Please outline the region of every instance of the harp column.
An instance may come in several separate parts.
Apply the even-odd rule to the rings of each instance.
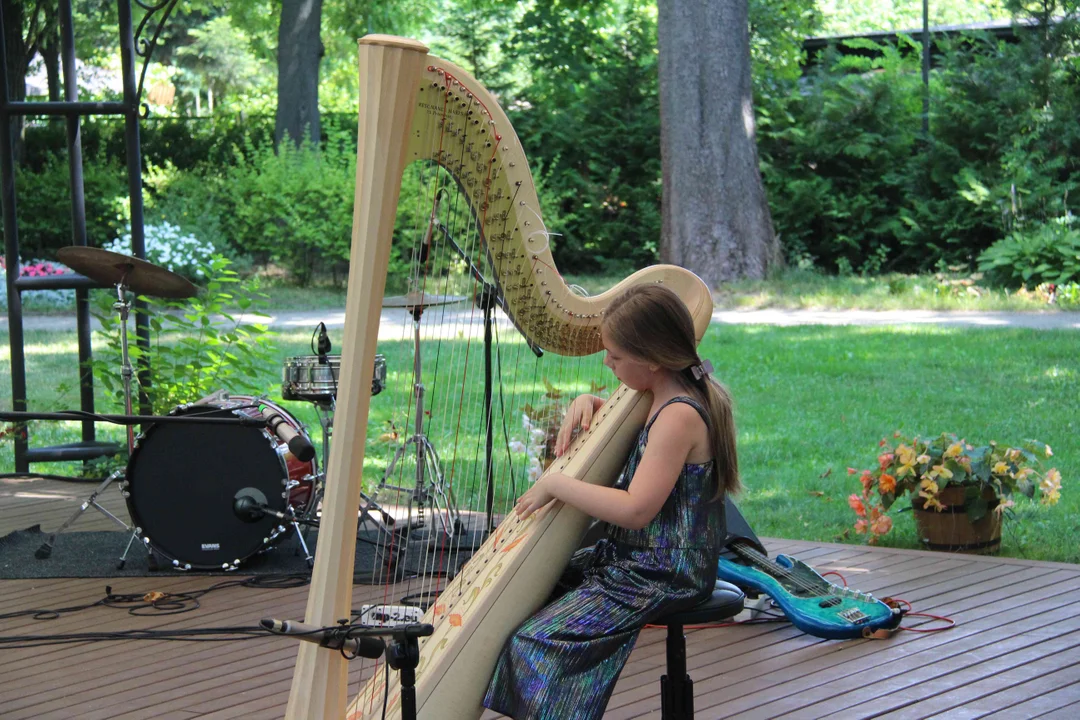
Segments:
[[[359,41],[359,108],[355,203],[339,391],[335,417],[335,440],[330,453],[318,546],[305,616],[306,622],[326,627],[350,615],[356,533],[370,398],[370,379],[373,371],[380,314],[397,205],[416,97],[428,48],[419,42],[391,36],[369,35]],[[339,652],[300,642],[286,715],[287,720],[323,720],[345,716],[347,685],[347,662]]]

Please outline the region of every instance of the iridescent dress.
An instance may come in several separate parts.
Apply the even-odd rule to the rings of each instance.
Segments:
[[[665,614],[693,606],[707,598],[714,587],[724,523],[723,501],[714,502],[713,460],[701,464],[686,464],[666,503],[652,523],[640,530],[629,530],[609,525],[606,538],[574,554],[553,595],[541,610],[521,625],[502,650],[483,705],[518,720],[587,720],[601,717],[642,626]],[[649,431],[659,412],[671,402],[685,402],[693,406],[709,424],[707,413],[694,399],[680,396],[664,404],[643,429],[614,487],[627,488],[643,455]]]

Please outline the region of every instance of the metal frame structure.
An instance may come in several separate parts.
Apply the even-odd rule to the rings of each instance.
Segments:
[[[7,58],[4,36],[0,31],[0,193],[4,222],[13,411],[27,410],[22,292],[47,289],[76,289],[76,299],[81,410],[93,413],[94,402],[92,376],[89,364],[92,356],[88,289],[103,286],[81,275],[21,278],[20,271],[12,116],[63,116],[67,124],[67,144],[72,205],[72,245],[87,245],[80,117],[98,115],[119,115],[125,118],[125,142],[131,224],[132,255],[145,260],[144,213],[142,193],[140,118],[148,114],[148,107],[141,103],[144,77],[160,33],[179,0],[134,1],[145,12],[135,28],[131,0],[117,0],[124,99],[119,102],[81,102],[78,96],[71,0],[59,0],[59,17],[65,100],[57,102],[12,102],[7,84]],[[93,420],[82,421],[82,442],[50,447],[30,448],[27,434],[15,433],[15,471],[28,472],[30,462],[90,459],[118,452],[116,444],[96,442]],[[136,344],[149,350],[149,320],[144,301],[135,301]],[[140,380],[144,387],[149,380],[149,367],[140,361]],[[144,395],[139,395],[142,414],[150,412]],[[142,58],[142,65],[136,86],[136,57]],[[5,23],[0,9],[0,29]]]

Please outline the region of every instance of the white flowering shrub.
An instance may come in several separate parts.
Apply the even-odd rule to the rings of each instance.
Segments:
[[[203,266],[210,263],[215,253],[215,248],[211,243],[202,241],[190,234],[184,234],[180,227],[166,222],[153,225],[146,225],[144,229],[146,260],[192,280],[204,279]],[[104,250],[131,255],[131,236],[129,227],[128,233],[103,246]]]

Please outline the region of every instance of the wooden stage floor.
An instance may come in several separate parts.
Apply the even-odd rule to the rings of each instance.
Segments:
[[[805,635],[784,622],[687,631],[687,645],[698,718],[1080,718],[1080,566],[1063,564],[768,539],[769,550],[798,556],[822,572],[836,569],[854,588],[910,601],[916,611],[953,618],[957,626],[940,633],[901,632],[886,640],[828,641]],[[282,718],[296,653],[292,640],[268,637],[253,640],[204,643],[130,640],[0,651],[0,716],[5,720],[68,718],[95,719]],[[252,626],[262,617],[301,618],[308,588],[281,589],[234,586],[207,594],[193,613],[136,618],[123,610],[97,607],[50,620],[0,619],[0,637],[127,630]],[[222,578],[164,573],[146,578],[0,580],[0,615],[33,608],[60,608],[96,602],[110,585],[114,593],[181,592],[207,588]],[[57,527],[94,486],[39,480],[0,480],[0,535],[38,523],[47,530]],[[644,630],[612,698],[605,718],[660,718],[659,680],[664,664],[664,631]],[[112,523],[91,509],[74,530],[113,529]],[[381,589],[357,585],[354,606],[382,595]],[[356,660],[350,672],[352,694],[370,669]],[[127,517],[117,491],[112,487],[102,503]],[[927,621],[911,617],[904,624],[917,627]]]

